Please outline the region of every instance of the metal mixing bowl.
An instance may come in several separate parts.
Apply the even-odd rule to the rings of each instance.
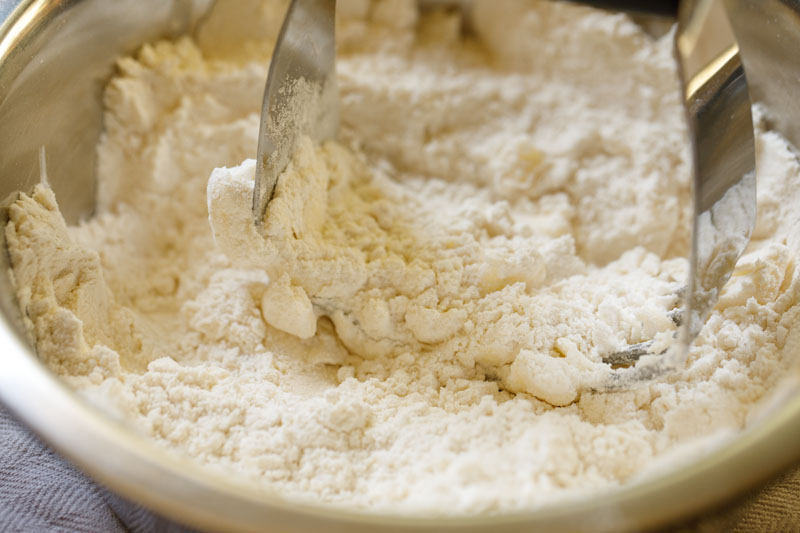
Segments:
[[[124,496],[182,522],[204,528],[246,530],[396,530],[446,528],[494,532],[524,528],[554,531],[642,529],[683,517],[727,499],[784,469],[800,457],[800,395],[794,388],[772,402],[773,407],[734,438],[672,470],[585,499],[514,514],[460,518],[422,518],[357,513],[284,501],[279,495],[207,471],[196,464],[176,458],[79,397],[39,362],[24,330],[9,277],[7,255],[0,252],[0,400],[41,437],[94,478]],[[114,58],[133,52],[142,42],[191,31],[213,1],[209,0],[0,0],[0,155],[0,198],[13,199],[15,191],[29,191],[40,179],[40,157],[44,152],[49,178],[68,221],[74,221],[93,210],[87,190],[94,190],[95,147],[101,128],[101,93],[112,71]],[[800,5],[796,0],[731,1],[747,72],[755,93],[776,111],[775,124],[796,143],[800,140],[800,104],[795,94],[800,68]]]

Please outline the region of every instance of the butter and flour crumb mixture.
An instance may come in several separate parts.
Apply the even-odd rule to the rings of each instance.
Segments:
[[[691,208],[689,154],[670,39],[649,37],[627,17],[556,2],[509,0],[500,11],[488,1],[474,2],[467,33],[460,13],[417,12],[414,1],[338,1],[338,70],[342,124],[338,140],[318,146],[303,138],[281,179],[260,231],[253,225],[250,210],[261,98],[271,50],[285,4],[250,0],[220,2],[196,37],[145,45],[134,58],[122,58],[105,94],[105,132],[98,148],[99,193],[96,216],[78,226],[66,226],[51,190],[42,184],[12,205],[6,234],[21,306],[42,359],[76,389],[165,446],[215,468],[232,471],[285,497],[371,509],[432,513],[498,512],[532,507],[625,483],[743,427],[759,402],[790,371],[800,349],[800,276],[796,271],[800,166],[786,141],[759,124],[757,134],[759,219],[752,243],[692,350],[684,372],[621,393],[593,393],[586,384],[608,371],[603,355],[673,327],[668,314],[684,281]]]

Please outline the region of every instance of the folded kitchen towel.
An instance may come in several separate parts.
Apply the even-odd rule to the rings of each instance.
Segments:
[[[128,532],[183,533],[191,530],[161,517],[140,506],[127,501],[98,485],[68,463],[17,422],[0,405],[0,532],[54,532],[119,533]],[[786,473],[762,488],[742,497],[726,507],[663,530],[686,533],[725,532],[789,532],[800,531],[800,467]]]
[[[114,533],[135,532],[176,533],[190,530],[159,517],[139,506],[125,501],[95,483],[68,463],[12,418],[8,412],[0,405],[0,532],[59,532]]]

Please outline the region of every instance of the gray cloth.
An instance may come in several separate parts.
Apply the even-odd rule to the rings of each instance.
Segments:
[[[189,531],[113,494],[95,483],[64,460],[18,423],[0,405],[0,532],[68,532],[103,533],[148,532],[181,533]]]
[[[116,495],[96,484],[60,457],[19,424],[0,405],[0,532],[62,532],[113,533],[131,532],[182,533],[190,531]],[[684,523],[671,526],[662,531],[668,532],[697,533],[768,531],[781,532],[800,531],[800,468],[797,468],[721,509],[713,511]]]

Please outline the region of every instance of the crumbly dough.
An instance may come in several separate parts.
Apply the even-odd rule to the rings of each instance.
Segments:
[[[373,172],[350,151],[334,143],[316,149],[307,137],[298,145],[293,162],[281,177],[262,228],[254,226],[251,210],[255,161],[249,160],[239,168],[214,170],[208,186],[209,216],[217,246],[238,267],[266,271],[275,282],[270,284],[262,301],[262,314],[269,325],[304,339],[313,334],[318,316],[330,318],[340,340],[351,353],[370,359],[429,352],[436,366],[453,361],[476,376],[499,380],[505,390],[530,393],[552,405],[571,404],[586,385],[600,382],[610,369],[600,358],[623,345],[632,330],[635,343],[673,325],[665,310],[683,279],[682,262],[662,261],[638,248],[602,269],[592,269],[577,256],[572,235],[548,235],[529,225],[488,231],[477,214],[492,207],[491,203],[437,195],[426,182],[417,191],[396,183],[386,174]],[[515,214],[509,205],[500,205],[504,218],[510,222]],[[614,318],[612,322],[597,314],[599,307]],[[466,201],[470,212],[457,209]]]
[[[42,359],[83,394],[161,444],[211,467],[234,472],[284,497],[379,510],[431,513],[497,512],[535,507],[628,482],[742,429],[780,377],[795,373],[800,334],[798,251],[799,164],[785,140],[758,124],[759,217],[753,240],[680,373],[624,392],[595,393],[586,386],[607,370],[602,355],[673,327],[666,313],[685,279],[690,210],[688,150],[669,35],[654,40],[626,17],[559,2],[508,0],[500,11],[489,1],[475,1],[468,34],[458,13],[417,13],[414,1],[338,1],[338,69],[343,121],[339,139],[317,147],[304,138],[280,180],[260,234],[251,221],[250,206],[259,110],[272,40],[239,43],[249,32],[236,27],[238,9],[260,17],[274,40],[283,4],[221,1],[197,38],[145,45],[135,58],[122,58],[105,94],[105,133],[98,149],[99,196],[96,216],[77,226],[65,226],[52,191],[43,184],[11,205],[6,233],[20,303]]]

